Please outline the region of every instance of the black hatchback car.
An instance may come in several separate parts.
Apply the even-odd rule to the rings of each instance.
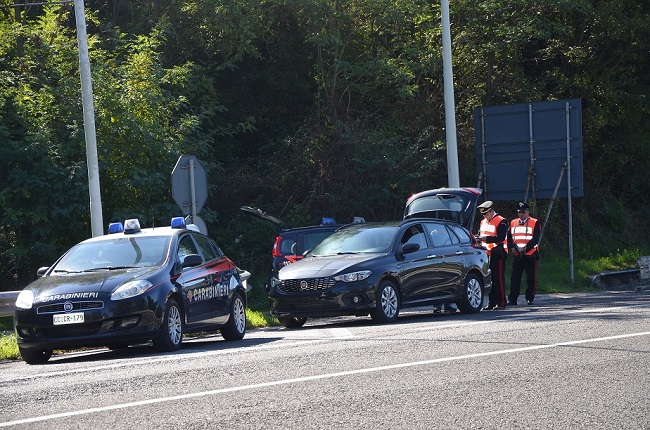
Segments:
[[[333,232],[340,227],[333,218],[322,218],[320,225],[316,225],[300,227],[290,228],[283,222],[279,219],[270,215],[258,208],[247,206],[243,206],[239,209],[245,213],[269,222],[279,229],[272,248],[272,266],[270,272],[269,278],[276,277],[280,269],[303,258],[304,253],[312,249]],[[267,291],[269,286],[267,281]]]
[[[171,226],[141,229],[137,219],[126,220],[125,224],[114,223],[109,226],[109,234],[85,240],[69,250],[51,266],[38,269],[39,278],[20,292],[15,305],[14,325],[19,351],[25,362],[32,364],[47,362],[54,350],[107,345],[111,350],[151,340],[155,347],[163,351],[173,351],[180,348],[184,333],[219,329],[225,340],[238,340],[244,337],[246,329],[247,280],[251,274],[239,269],[220,249],[215,242],[179,217],[172,219]]]
[[[414,218],[401,221],[377,223],[353,224],[341,228],[326,238],[303,259],[282,269],[273,283],[269,296],[272,314],[286,327],[301,327],[309,317],[352,315],[362,316],[370,315],[373,320],[380,322],[396,321],[400,308],[455,302],[460,311],[466,313],[478,312],[482,306],[483,298],[491,289],[490,273],[487,255],[467,229],[455,222],[423,218]]]

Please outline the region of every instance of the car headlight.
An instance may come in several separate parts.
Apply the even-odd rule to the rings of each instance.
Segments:
[[[337,281],[350,282],[358,281],[363,280],[369,277],[372,273],[371,271],[362,271],[354,272],[336,276],[332,278]]]
[[[30,290],[24,290],[19,293],[15,303],[15,307],[22,309],[31,309],[33,304],[34,296],[33,292]]]
[[[117,288],[111,295],[111,300],[121,300],[137,296],[142,294],[148,290],[153,284],[151,282],[144,280],[138,280],[136,281],[131,281],[124,284]]]

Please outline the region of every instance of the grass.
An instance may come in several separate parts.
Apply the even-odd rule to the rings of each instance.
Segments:
[[[0,360],[5,359],[16,359],[20,358],[20,356],[13,331],[5,331],[3,328],[0,332]],[[0,320],[0,324],[4,325],[2,321],[8,319],[10,324],[11,324],[12,317],[2,317]]]
[[[587,291],[591,289],[591,276],[604,272],[621,270],[638,267],[638,257],[649,254],[640,250],[617,250],[617,252],[604,257],[574,259],[574,283],[571,282],[569,258],[557,256],[541,257],[538,273],[538,294],[561,293],[568,293],[582,291]],[[268,301],[263,286],[264,280],[252,276],[251,285],[255,285],[248,295],[247,324],[248,329],[279,325],[278,320],[270,315]],[[7,359],[16,359],[20,358],[13,330],[12,317],[0,317],[0,360]],[[509,287],[511,259],[509,258],[506,264],[506,283]],[[522,290],[525,289],[525,282],[522,278]]]

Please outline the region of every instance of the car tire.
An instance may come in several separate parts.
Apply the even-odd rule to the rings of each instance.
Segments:
[[[46,362],[51,358],[53,351],[50,349],[24,349],[19,347],[19,351],[22,358],[27,364],[42,364]]]
[[[475,274],[468,274],[465,280],[463,290],[463,298],[456,303],[459,310],[463,313],[475,313],[481,310],[484,297],[484,291],[482,283]]]
[[[400,303],[399,294],[395,285],[393,282],[386,280],[381,282],[377,290],[376,297],[376,307],[371,310],[370,314],[373,321],[381,323],[393,322],[398,318]]]
[[[225,327],[221,331],[222,337],[228,341],[239,340],[244,337],[246,330],[246,308],[244,300],[240,293],[235,293],[232,300],[229,319]]]
[[[308,318],[301,317],[303,318],[293,317],[279,317],[278,319],[281,325],[285,327],[286,328],[299,328],[303,326],[306,322]]]
[[[155,348],[161,351],[171,352],[180,349],[183,336],[183,317],[182,311],[175,299],[170,299],[166,304],[164,316],[158,336],[152,341]]]

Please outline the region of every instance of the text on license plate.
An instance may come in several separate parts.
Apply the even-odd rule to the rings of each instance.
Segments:
[[[68,314],[59,314],[53,316],[53,324],[56,325],[74,324],[79,323],[84,323],[84,313],[70,313]]]

